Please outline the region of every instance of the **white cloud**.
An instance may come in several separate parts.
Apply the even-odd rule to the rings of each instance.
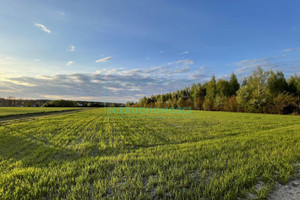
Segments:
[[[239,76],[240,75],[247,73],[246,74],[251,72],[256,68],[259,66],[263,68],[270,67],[272,62],[273,62],[275,58],[271,57],[267,57],[269,58],[255,58],[251,59],[243,60],[240,61],[235,63],[235,65],[241,67],[236,70]]]
[[[52,31],[42,24],[36,23],[35,23],[35,26],[38,27],[43,31],[50,34],[51,32]]]
[[[185,73],[189,71],[190,71],[190,67],[188,66],[184,66],[178,69],[175,69],[174,72],[177,73]]]
[[[68,66],[72,65],[73,63],[74,65],[74,61],[69,61],[65,64]]]
[[[271,70],[271,69],[275,71],[278,70],[283,71],[285,75],[288,75],[299,72],[299,68],[300,60],[288,60],[288,58],[285,54],[280,56],[273,57],[259,58],[249,59],[240,61],[235,63],[235,65],[241,67],[236,69],[237,74],[242,76],[247,75],[249,75],[255,68],[260,67],[265,70]]]
[[[41,60],[39,59],[34,59],[35,62],[39,62]]]
[[[32,83],[28,82],[25,81],[27,80],[23,81],[13,80],[9,80],[9,82],[14,84],[17,85],[31,87],[35,87],[36,85]]]
[[[0,80],[0,90],[3,91],[3,96],[13,96],[25,98],[59,98],[79,100],[84,98],[82,97],[88,97],[88,99],[94,99],[98,101],[113,101],[124,102],[129,99],[134,100],[138,100],[143,95],[149,96],[158,92],[157,88],[160,88],[159,92],[168,92],[180,89],[185,86],[191,85],[188,79],[173,79],[163,78],[155,79],[150,77],[146,77],[140,74],[136,73],[126,76],[121,75],[121,72],[126,72],[123,70],[111,69],[102,74],[96,73],[84,74],[80,73],[74,74],[63,74],[44,77],[24,77],[8,78],[4,81]],[[175,81],[175,83],[169,84],[165,83]]]
[[[192,73],[190,74],[190,78],[194,79],[195,80],[200,81],[202,78],[203,80],[208,77],[208,75],[206,71],[204,66],[200,66],[199,68]]]
[[[69,47],[69,51],[74,52],[76,47],[74,45],[70,45]]]
[[[288,52],[300,50],[300,47],[295,47],[297,48],[290,48],[282,50],[284,52]]]
[[[92,73],[76,73],[76,74],[60,72],[60,74],[54,75],[42,75],[33,77],[29,74],[18,76],[17,75],[8,77],[5,80],[0,78],[0,88],[2,96],[13,96],[21,98],[60,98],[78,100],[86,98],[89,99],[93,99],[97,101],[126,102],[127,100],[136,101],[143,96],[150,96],[153,94],[170,92],[184,88],[186,86],[190,86],[194,80],[190,78],[192,74],[199,74],[202,78],[206,74],[195,71],[191,71],[190,65],[194,63],[192,60],[184,59],[186,60],[177,60],[160,66],[156,66],[149,69],[142,68],[138,69],[111,68],[101,69]],[[74,62],[75,61],[70,61],[67,63]]]
[[[116,69],[109,69],[111,70],[107,70],[105,74],[106,75],[111,75],[116,73],[119,71]]]
[[[182,52],[178,54],[189,54],[189,51],[184,51]]]
[[[194,61],[189,59],[183,59],[185,60],[180,60],[176,61],[177,64],[190,65],[194,64]]]
[[[108,57],[102,58],[95,61],[96,63],[105,62],[106,62],[112,59],[112,57],[110,56]]]
[[[43,98],[50,99],[57,99],[72,100],[76,99],[77,100],[86,101],[90,101],[95,100],[96,97],[88,96],[81,96],[65,95],[42,95]]]

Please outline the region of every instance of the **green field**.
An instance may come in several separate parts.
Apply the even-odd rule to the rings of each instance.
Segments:
[[[0,117],[11,115],[21,115],[25,114],[40,113],[54,112],[59,111],[70,110],[79,109],[77,108],[71,108],[53,107],[0,107]]]
[[[156,117],[152,114],[125,114],[103,115],[107,110],[101,108],[57,116],[49,116],[26,122],[13,122],[0,127],[0,199],[237,199],[237,197],[250,198],[249,193],[260,199],[266,198],[276,182],[284,183],[293,176],[295,169],[294,164],[300,161],[300,116],[293,116],[197,111],[194,118]]]

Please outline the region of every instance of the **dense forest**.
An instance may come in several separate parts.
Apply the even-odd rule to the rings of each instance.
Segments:
[[[136,107],[161,108],[182,108],[186,107],[197,110],[216,111],[246,112],[261,113],[284,114],[299,114],[300,98],[300,76],[294,75],[286,79],[282,71],[264,71],[259,66],[251,75],[245,78],[240,85],[236,76],[233,72],[229,80],[220,79],[216,80],[215,76],[212,76],[211,80],[202,84],[200,83],[194,84],[181,90],[169,93],[154,95],[150,97],[145,97],[141,99],[136,103],[127,101],[126,106]]]

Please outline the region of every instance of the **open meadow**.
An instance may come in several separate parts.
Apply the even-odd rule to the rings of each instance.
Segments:
[[[50,107],[0,107],[0,117],[5,117],[13,115],[18,115],[42,113],[57,112],[71,110],[80,109],[78,108],[74,108]]]
[[[10,121],[0,126],[0,199],[167,199],[209,199],[266,198],[277,182],[284,184],[293,176],[296,169],[295,165],[300,159],[300,116],[294,116],[196,111],[192,117],[180,117],[169,114],[162,118],[153,113],[140,113],[132,114],[132,112],[110,113],[107,108],[99,108],[75,113],[41,117],[35,120],[20,122]],[[127,110],[133,108],[122,108]]]

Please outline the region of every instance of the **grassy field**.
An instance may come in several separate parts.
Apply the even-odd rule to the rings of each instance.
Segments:
[[[78,108],[71,108],[53,107],[0,107],[0,117],[11,115],[21,115],[25,114],[40,113],[54,112],[59,111],[69,110],[80,109]]]
[[[195,117],[169,117],[159,118],[152,114],[132,114],[128,113],[104,115],[107,110],[103,108],[84,111],[65,115],[45,117],[32,121],[13,123],[0,127],[0,199],[167,199],[237,199],[237,197],[248,198],[251,192],[255,198],[265,199],[276,182],[285,183],[293,174],[295,170],[294,164],[300,161],[300,116],[291,116],[197,111]]]

